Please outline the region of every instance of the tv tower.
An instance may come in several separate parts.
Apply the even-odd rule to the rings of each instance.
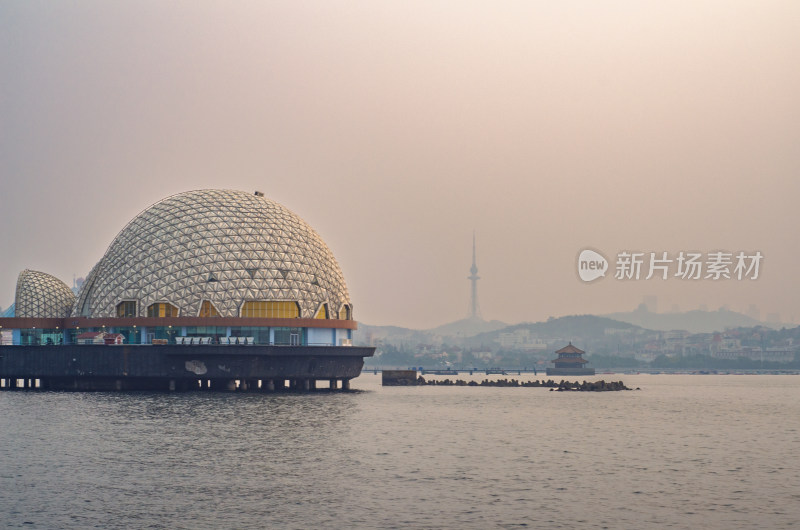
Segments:
[[[475,234],[473,231],[473,254],[472,265],[470,269],[471,274],[468,278],[471,282],[471,306],[470,317],[472,319],[481,319],[477,296],[477,281],[481,278],[477,275],[478,269],[476,263],[476,249]]]

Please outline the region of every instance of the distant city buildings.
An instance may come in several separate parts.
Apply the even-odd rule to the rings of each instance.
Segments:
[[[73,277],[73,285],[71,289],[76,296],[78,295],[85,281],[85,277],[81,277],[77,278]]]
[[[658,313],[658,297],[654,295],[645,295],[642,302],[649,312],[654,313]]]
[[[522,328],[513,331],[499,334],[499,343],[501,347],[514,350],[531,351],[543,351],[548,349],[548,343],[536,336],[532,336],[530,330]]]

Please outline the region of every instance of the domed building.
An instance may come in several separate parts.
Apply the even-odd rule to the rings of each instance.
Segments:
[[[252,336],[256,343],[335,344],[350,338],[350,326],[341,324],[352,319],[352,308],[343,275],[332,253],[315,231],[297,215],[258,192],[254,194],[230,190],[198,190],[171,196],[149,207],[137,216],[116,236],[103,257],[86,278],[72,313],[76,317],[101,318],[164,317],[192,317],[205,319],[202,331],[191,325],[182,330],[156,325],[148,326],[151,339],[172,339],[167,334],[178,336],[208,336],[214,340],[232,336]],[[289,318],[341,321],[322,329],[317,321],[310,326],[298,326]],[[268,330],[276,322],[245,322],[231,319],[283,320],[291,329]],[[319,329],[344,330],[339,332],[321,333]],[[120,329],[128,337],[134,329]],[[220,326],[219,317],[228,325]]]
[[[20,273],[16,284],[15,301],[15,317],[47,318],[51,317],[62,318],[68,316],[74,305],[76,299],[75,295],[67,285],[56,277],[42,272],[26,269]]]
[[[82,344],[90,332],[92,344],[102,343],[102,334],[114,335],[116,344],[178,346],[174,354],[209,354],[210,348],[198,350],[192,346],[212,346],[222,354],[232,354],[238,346],[272,347],[289,346],[296,350],[263,350],[263,354],[300,355],[323,353],[313,347],[349,348],[354,328],[353,309],[343,275],[330,249],[313,229],[297,215],[259,192],[249,193],[233,190],[198,190],[177,194],[159,201],[140,213],[120,231],[84,282],[76,297],[62,281],[46,274],[27,270],[20,275],[17,287],[15,319],[0,319],[0,325],[18,330],[13,343],[23,345],[54,344]],[[360,361],[373,350],[360,352]]]

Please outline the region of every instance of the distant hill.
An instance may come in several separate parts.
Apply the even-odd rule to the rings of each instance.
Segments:
[[[395,326],[374,326],[367,324],[359,323],[359,328],[354,334],[354,341],[357,345],[366,343],[368,335],[375,339],[379,339],[393,343],[423,344],[428,343],[435,337],[457,342],[467,337],[471,337],[482,332],[504,328],[508,325],[497,320],[488,321],[467,318],[426,330],[417,330]]]
[[[639,326],[605,317],[590,315],[574,315],[557,318],[551,318],[543,322],[517,324],[498,330],[491,331],[479,334],[464,341],[476,345],[482,343],[490,343],[498,339],[501,333],[512,333],[518,330],[526,330],[532,335],[544,340],[552,340],[557,339],[579,341],[592,340],[606,335],[608,330],[622,330],[635,333],[646,333],[650,330],[643,329]]]
[[[396,345],[405,344],[410,346],[437,342],[474,348],[487,348],[499,344],[501,334],[527,332],[528,337],[548,342],[572,341],[576,343],[597,345],[608,341],[613,342],[612,336],[643,336],[659,331],[684,330],[693,333],[710,333],[736,327],[748,328],[764,325],[760,322],[743,314],[726,310],[712,311],[692,311],[681,313],[651,313],[641,306],[636,311],[609,314],[604,316],[588,315],[575,315],[549,319],[541,322],[506,325],[502,322],[465,319],[426,330],[416,330],[393,326],[371,326],[367,324],[359,324],[359,328],[354,334],[354,343],[367,344],[368,337]]]
[[[446,324],[427,330],[431,333],[446,337],[450,336],[457,337],[470,337],[482,333],[506,328],[509,325],[498,320],[487,321],[480,319],[467,318]]]
[[[716,311],[706,311],[696,310],[678,313],[651,313],[643,305],[631,312],[612,313],[603,316],[619,321],[625,322],[649,329],[662,331],[675,330],[684,330],[694,333],[709,333],[717,331],[723,331],[727,328],[734,327],[749,327],[765,325],[759,321],[743,314],[723,309]]]

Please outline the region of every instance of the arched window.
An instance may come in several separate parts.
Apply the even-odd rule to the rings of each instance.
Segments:
[[[137,301],[121,301],[116,307],[116,311],[117,317],[136,317],[137,305]]]
[[[314,318],[317,319],[327,319],[329,318],[328,313],[328,304],[324,303],[322,304],[321,304]]]
[[[243,305],[240,314],[241,317],[261,318],[299,318],[300,314],[300,309],[297,302],[289,301],[246,301]]]
[[[148,306],[147,311],[147,317],[177,317],[179,312],[178,308],[168,303],[155,303]]]
[[[339,316],[337,317],[341,320],[351,320],[352,318],[352,313],[351,306],[347,304],[343,304],[339,311]]]
[[[220,316],[214,305],[208,300],[204,300],[201,305],[198,317],[215,317]]]

